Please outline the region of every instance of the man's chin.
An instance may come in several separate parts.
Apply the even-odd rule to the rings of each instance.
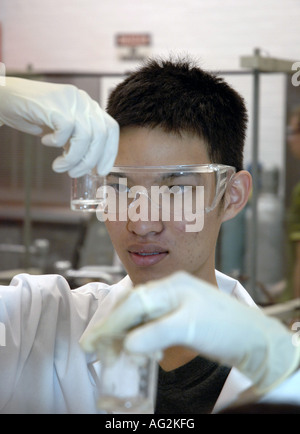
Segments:
[[[147,270],[142,270],[144,271],[134,272],[128,272],[128,274],[134,285],[135,286],[148,283],[148,282],[158,280],[169,276],[175,272],[176,271],[170,272],[168,272],[165,270],[154,274],[153,271]]]

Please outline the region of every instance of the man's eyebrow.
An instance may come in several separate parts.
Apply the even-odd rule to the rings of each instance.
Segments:
[[[156,178],[153,179],[153,183],[158,181],[172,179],[178,177],[193,175],[194,173],[183,171],[178,170],[178,171],[166,173],[159,174]],[[127,173],[123,172],[111,172],[106,175],[108,177],[122,178],[126,178],[130,183],[130,178]]]
[[[160,178],[163,179],[167,179],[177,177],[193,175],[195,173],[187,172],[183,172],[179,170],[178,172],[174,172],[163,174],[164,175]]]
[[[117,172],[110,172],[105,176],[109,177],[107,176],[122,177],[127,178],[127,174],[121,172],[115,173]]]

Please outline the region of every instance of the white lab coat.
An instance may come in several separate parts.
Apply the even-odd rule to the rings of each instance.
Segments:
[[[79,345],[80,338],[98,321],[107,314],[119,298],[131,283],[128,275],[115,285],[109,286],[102,283],[90,283],[72,291],[63,277],[56,275],[33,276],[21,274],[14,277],[10,285],[6,287],[0,285],[0,323],[5,331],[5,339],[0,339],[0,413],[36,413],[49,414],[60,413],[97,413],[96,398],[97,393],[96,360],[94,354],[85,354]],[[238,395],[250,385],[250,381],[232,369],[215,406],[214,412],[235,400]],[[220,289],[248,304],[253,304],[252,299],[237,281],[217,272],[217,278]],[[299,376],[298,391],[300,382]]]

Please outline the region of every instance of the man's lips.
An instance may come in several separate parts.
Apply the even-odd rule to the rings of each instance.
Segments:
[[[156,264],[166,257],[169,252],[164,248],[160,246],[152,245],[137,245],[131,246],[128,250],[131,259],[135,265],[142,266],[150,266]]]

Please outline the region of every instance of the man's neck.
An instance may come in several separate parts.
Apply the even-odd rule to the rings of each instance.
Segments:
[[[189,348],[181,346],[174,346],[167,348],[164,352],[164,356],[160,363],[161,368],[165,371],[170,371],[184,365],[189,362],[199,354],[197,352]]]

